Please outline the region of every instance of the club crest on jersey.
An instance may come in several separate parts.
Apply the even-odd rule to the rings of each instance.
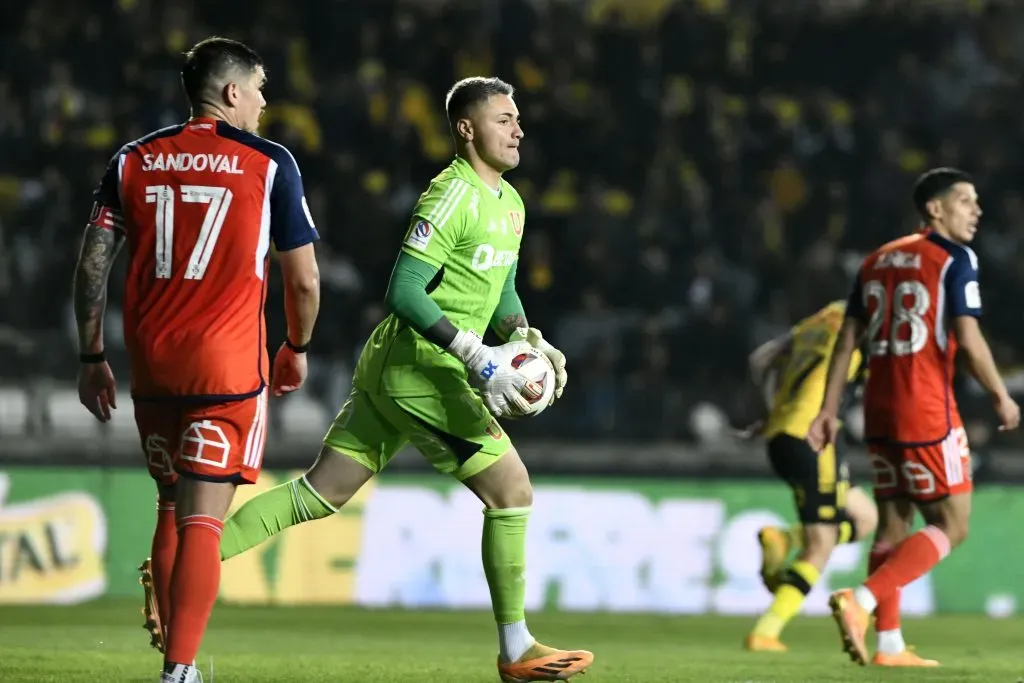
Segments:
[[[518,236],[522,235],[524,227],[523,214],[519,211],[510,211],[509,214],[514,233]]]
[[[434,231],[430,223],[425,220],[419,220],[411,227],[406,240],[406,245],[421,251],[426,250]]]

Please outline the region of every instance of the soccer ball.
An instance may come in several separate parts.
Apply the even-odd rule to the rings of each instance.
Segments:
[[[529,380],[541,386],[543,394],[535,400],[525,399],[532,405],[526,416],[537,416],[551,404],[555,388],[555,371],[549,359],[544,354],[537,351],[528,351],[519,354],[511,360],[511,366]]]

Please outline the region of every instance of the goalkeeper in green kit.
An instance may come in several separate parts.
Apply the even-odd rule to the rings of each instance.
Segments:
[[[511,86],[496,78],[476,78],[460,80],[447,94],[446,109],[458,156],[430,184],[417,202],[385,295],[390,314],[371,334],[356,365],[351,394],[328,431],[316,463],[304,476],[254,497],[225,521],[221,550],[222,559],[233,557],[292,525],[329,516],[338,510],[407,443],[415,447],[439,471],[456,476],[484,503],[482,558],[499,635],[498,671],[503,682],[564,680],[586,669],[594,661],[591,652],[558,650],[538,643],[527,629],[524,612],[526,528],[533,497],[528,473],[510,439],[495,418],[523,416],[542,390],[511,367],[513,357],[533,347],[548,357],[556,371],[555,398],[560,397],[566,383],[565,356],[528,325],[514,282],[526,211],[520,196],[501,176],[519,164],[519,143],[523,136]],[[489,326],[507,343],[494,347],[483,345],[482,336]],[[153,597],[147,596],[147,613],[152,609]]]

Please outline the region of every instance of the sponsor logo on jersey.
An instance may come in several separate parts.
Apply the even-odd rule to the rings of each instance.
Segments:
[[[420,220],[411,227],[406,241],[406,245],[424,252],[428,246],[434,231],[430,223],[425,220]]]
[[[508,267],[514,264],[518,257],[518,250],[498,250],[489,244],[480,244],[474,253],[471,265],[474,270],[483,271],[487,271],[495,267]]]
[[[245,174],[239,167],[239,159],[237,155],[217,154],[196,154],[181,152],[165,154],[164,153],[143,155],[142,171],[191,171],[236,174]]]

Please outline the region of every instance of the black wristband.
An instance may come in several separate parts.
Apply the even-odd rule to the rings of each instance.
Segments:
[[[79,358],[80,362],[86,364],[96,364],[105,362],[105,355],[102,351],[98,353],[90,354],[80,353]]]
[[[285,341],[285,345],[294,353],[299,354],[308,352],[309,345],[308,343],[300,346],[295,345],[286,337]]]
[[[427,340],[443,349],[447,349],[453,342],[459,331],[443,314],[442,317],[435,323],[421,332],[421,335]]]

